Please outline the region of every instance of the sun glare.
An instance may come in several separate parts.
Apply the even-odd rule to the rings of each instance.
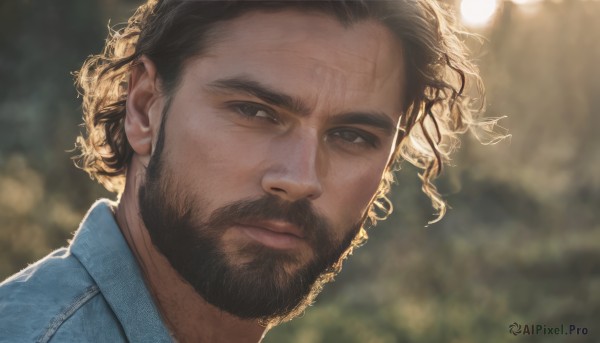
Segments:
[[[490,21],[497,9],[498,5],[497,0],[462,0],[460,8],[461,14],[463,20],[466,25],[471,26],[479,27],[484,26]]]
[[[512,2],[518,5],[525,5],[534,4],[544,1],[542,0],[512,0]]]

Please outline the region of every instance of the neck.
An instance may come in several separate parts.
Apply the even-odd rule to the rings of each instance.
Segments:
[[[251,343],[260,342],[267,330],[259,324],[257,320],[242,320],[209,304],[171,266],[167,259],[154,246],[141,218],[137,198],[137,192],[143,180],[143,167],[134,157],[128,171],[126,187],[115,210],[115,216],[118,224],[138,262],[144,274],[146,283],[150,290],[166,324],[178,342],[234,342]]]

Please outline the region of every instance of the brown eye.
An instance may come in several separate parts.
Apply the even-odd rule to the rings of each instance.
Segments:
[[[248,119],[260,118],[274,122],[278,122],[278,118],[274,115],[272,111],[262,106],[250,103],[237,103],[232,105],[235,110],[242,116],[246,117]]]
[[[336,135],[340,138],[351,143],[357,144],[361,144],[367,141],[357,133],[352,131],[340,131],[333,133]]]
[[[358,146],[364,146],[377,147],[378,141],[376,137],[371,134],[355,129],[340,129],[334,131],[330,133],[332,139],[343,142],[343,143]]]

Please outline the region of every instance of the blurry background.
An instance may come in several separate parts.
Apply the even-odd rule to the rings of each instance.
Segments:
[[[579,0],[549,1],[464,0],[453,4],[471,30],[488,38],[482,45],[472,45],[487,88],[490,116],[510,116],[501,123],[512,133],[512,138],[493,146],[482,146],[469,136],[438,184],[452,208],[441,223],[425,227],[433,212],[427,199],[421,194],[415,168],[405,164],[392,195],[396,209],[391,218],[370,231],[370,241],[353,255],[336,282],[327,286],[315,305],[302,317],[275,329],[268,335],[267,342],[600,342],[600,155],[600,2]],[[0,10],[0,280],[65,244],[96,197],[113,197],[71,164],[69,157],[82,115],[70,72],[77,70],[87,55],[101,51],[109,17],[112,24],[126,20],[139,1],[93,0],[2,0]],[[512,336],[507,329],[513,321],[521,324],[574,325],[589,328],[588,336]]]

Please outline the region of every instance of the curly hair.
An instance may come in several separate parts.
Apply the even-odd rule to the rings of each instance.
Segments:
[[[219,22],[233,19],[251,10],[277,10],[289,8],[305,11],[318,11],[331,15],[347,26],[360,20],[371,19],[377,20],[389,29],[401,43],[404,51],[407,90],[403,100],[405,105],[399,124],[401,132],[392,162],[388,167],[367,216],[372,225],[388,216],[393,206],[386,196],[389,191],[400,161],[406,160],[421,169],[422,190],[431,200],[439,221],[448,208],[433,183],[452,153],[459,145],[458,135],[470,130],[481,138],[477,131],[483,129],[490,141],[501,137],[494,134],[495,119],[481,120],[479,115],[484,105],[484,90],[476,67],[468,58],[465,43],[460,39],[463,34],[448,8],[433,0],[407,0],[385,1],[352,0],[292,1],[194,0],[148,0],[135,11],[126,24],[117,29],[111,29],[102,53],[89,57],[76,75],[76,84],[83,99],[84,125],[87,132],[77,137],[76,146],[82,153],[75,157],[76,164],[110,191],[122,193],[126,170],[133,154],[124,129],[129,74],[141,56],[146,56],[155,64],[166,95],[172,94],[177,86],[184,62],[195,56],[200,56],[211,44],[211,29]]]

